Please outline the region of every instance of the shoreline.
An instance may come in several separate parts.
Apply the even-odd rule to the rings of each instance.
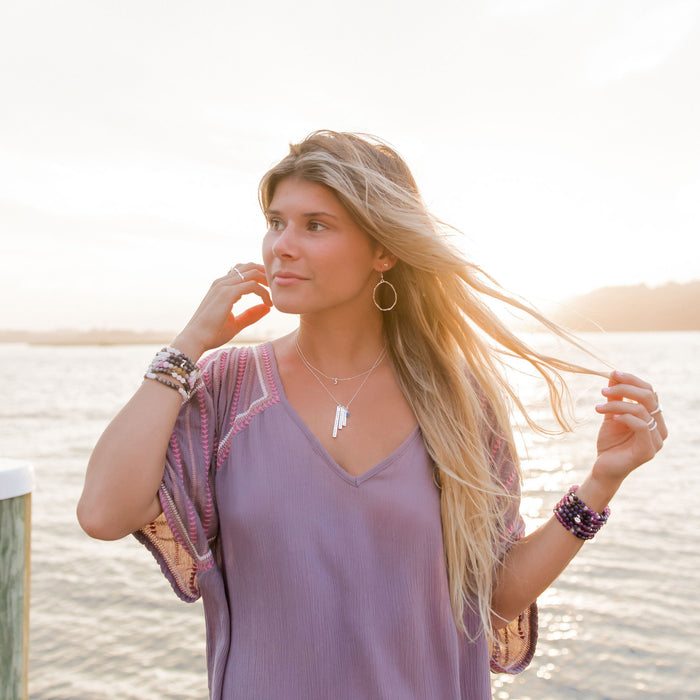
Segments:
[[[54,346],[58,347],[73,346],[85,346],[106,347],[136,345],[169,345],[176,333],[149,331],[143,332],[121,331],[59,331],[41,332],[19,331],[0,331],[0,344],[5,345]],[[572,332],[578,335],[588,335],[603,336],[615,334],[691,334],[700,332],[694,329],[660,329],[630,330],[586,329]],[[243,335],[236,337],[235,342],[225,344],[237,344],[254,345],[269,341],[271,337],[255,337]],[[523,333],[544,332],[539,329],[523,328]]]
[[[100,346],[149,345],[168,345],[176,335],[176,332],[160,331],[94,330],[84,331],[67,329],[63,330],[41,332],[23,331],[0,331],[0,344],[24,344],[34,346]],[[259,338],[242,335],[237,337],[237,343],[254,344],[265,342],[268,338]]]

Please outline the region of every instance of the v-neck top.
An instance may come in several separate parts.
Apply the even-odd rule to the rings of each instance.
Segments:
[[[390,466],[402,457],[413,441],[421,441],[419,426],[416,426],[402,443],[393,451],[378,463],[374,465],[369,465],[361,475],[357,476],[351,474],[337,463],[289,401],[284,391],[278,370],[274,352],[270,343],[266,344],[264,350],[270,356],[270,369],[273,382],[278,389],[280,402],[291,420],[297,426],[303,437],[298,436],[296,431],[292,431],[296,441],[299,441],[302,449],[311,448],[332,471],[352,485],[359,486],[379,472]]]
[[[285,397],[270,343],[251,348],[229,349],[207,356],[202,362],[202,376],[191,400],[183,406],[170,442],[160,496],[164,514],[134,535],[153,552],[176,592],[185,600],[203,599],[207,631],[207,657],[211,698],[359,699],[439,698],[446,700],[484,700],[491,697],[489,669],[516,673],[530,662],[536,641],[536,606],[529,608],[489,646],[473,609],[466,604],[464,620],[470,637],[458,632],[452,616],[441,527],[440,496],[419,427],[396,450],[358,477],[348,474],[332,458]],[[517,510],[518,478],[502,444],[493,444],[494,465],[517,498],[504,528],[516,540],[524,526]]]

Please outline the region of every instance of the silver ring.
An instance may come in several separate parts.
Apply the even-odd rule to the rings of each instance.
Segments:
[[[647,421],[647,426],[650,432],[657,428],[657,424],[656,420],[652,417],[648,423]]]
[[[653,416],[657,414],[662,412],[662,409],[660,404],[658,404],[656,409],[650,412],[650,415]]]
[[[229,274],[233,273],[231,272],[235,272],[238,274],[242,281],[245,281],[245,278],[243,274],[238,268],[234,266],[229,270]]]

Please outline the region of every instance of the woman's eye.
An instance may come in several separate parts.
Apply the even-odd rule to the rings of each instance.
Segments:
[[[309,229],[313,232],[318,232],[326,229],[327,228],[323,223],[315,221],[310,221],[309,224]]]
[[[277,231],[282,230],[283,226],[282,221],[279,219],[274,218],[276,219],[270,219],[268,225],[270,230],[272,230]]]

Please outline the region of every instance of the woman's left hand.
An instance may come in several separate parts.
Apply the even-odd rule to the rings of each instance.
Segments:
[[[609,385],[601,391],[607,399],[606,403],[596,406],[596,410],[605,416],[598,435],[597,446],[598,457],[593,468],[593,476],[599,479],[619,484],[631,472],[642,464],[652,459],[662,447],[668,433],[657,395],[649,383],[631,374],[615,371],[610,376]]]

